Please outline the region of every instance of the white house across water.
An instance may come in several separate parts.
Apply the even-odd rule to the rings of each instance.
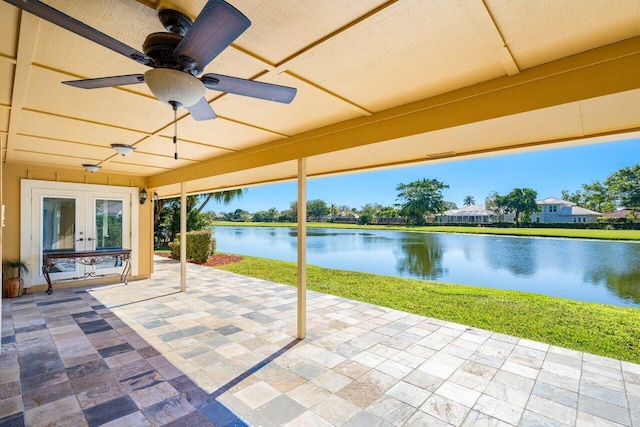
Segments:
[[[551,197],[536,201],[540,210],[532,215],[532,222],[539,223],[588,223],[596,222],[602,214],[598,212],[581,207],[574,203],[554,197]],[[458,209],[453,209],[445,211],[437,220],[440,223],[466,223],[477,224],[497,222],[514,222],[514,214],[499,215],[488,210],[484,204],[480,205],[471,205]]]
[[[532,222],[541,223],[588,223],[597,222],[598,218],[602,216],[602,213],[591,210],[581,207],[574,203],[554,197],[549,197],[535,202],[540,206],[540,211],[532,215]]]
[[[440,223],[478,223],[476,224],[499,222],[514,222],[514,215],[510,214],[500,215],[487,210],[486,205],[482,204],[480,205],[471,205],[465,206],[459,209],[453,209],[445,211],[437,220]]]

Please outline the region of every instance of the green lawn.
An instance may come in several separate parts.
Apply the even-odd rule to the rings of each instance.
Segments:
[[[459,323],[475,327],[623,360],[640,363],[640,309],[628,308],[575,301],[519,292],[432,282],[308,266],[308,289],[383,306],[421,315]],[[223,270],[293,286],[297,283],[295,263],[245,256],[241,262],[217,267]]]
[[[640,230],[609,230],[575,229],[537,228],[508,228],[449,226],[390,226],[318,223],[312,222],[307,224],[307,228],[336,228],[390,230],[417,232],[467,233],[478,234],[504,235],[538,237],[551,237],[620,240],[635,240],[640,241]],[[234,222],[216,221],[213,226],[292,227],[296,227],[296,223],[268,223],[246,222]]]

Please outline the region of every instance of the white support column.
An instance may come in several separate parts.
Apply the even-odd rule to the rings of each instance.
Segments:
[[[180,273],[181,271],[180,280],[180,291],[185,293],[186,289],[186,247],[187,215],[187,206],[186,183],[182,181],[181,186],[180,213]]]
[[[297,339],[304,339],[306,336],[306,283],[307,279],[306,252],[306,165],[306,158],[298,159],[298,174],[297,229],[298,238],[297,251],[297,276],[298,280],[297,293]]]

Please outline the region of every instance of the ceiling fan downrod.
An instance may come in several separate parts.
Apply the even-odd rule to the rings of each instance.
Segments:
[[[180,105],[182,105],[178,102],[174,101],[169,101],[169,102],[173,109],[174,115],[174,130],[173,141],[175,150],[174,155],[174,160],[178,160],[177,136],[177,110]]]

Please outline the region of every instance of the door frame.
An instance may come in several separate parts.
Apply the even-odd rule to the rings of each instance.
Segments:
[[[32,199],[32,190],[57,191],[62,190],[71,192],[88,200],[90,196],[103,194],[108,195],[120,194],[129,198],[130,202],[130,239],[132,252],[131,257],[131,274],[134,276],[138,274],[139,244],[138,227],[139,221],[138,188],[134,187],[115,186],[94,184],[87,184],[27,179],[21,179],[20,226],[20,257],[25,260],[34,258],[33,243],[34,233],[32,229],[32,224],[35,216],[40,214],[35,210],[40,208],[40,202]],[[24,276],[25,288],[46,283],[42,274],[38,268],[39,264],[35,266],[30,265],[31,269],[30,274]],[[92,203],[85,203],[84,209],[93,209]],[[41,248],[38,241],[36,259]]]

